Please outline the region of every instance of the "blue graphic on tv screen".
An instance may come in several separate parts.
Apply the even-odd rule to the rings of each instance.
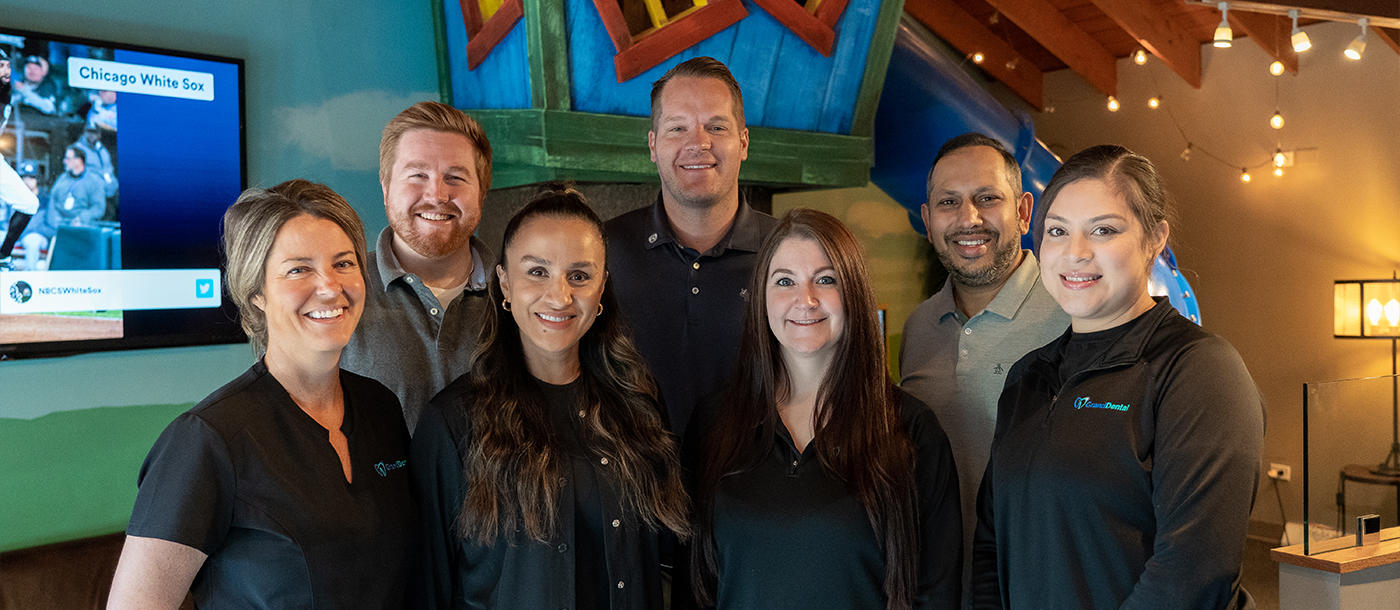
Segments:
[[[198,279],[196,282],[196,298],[212,298],[214,295],[213,281],[209,279]]]

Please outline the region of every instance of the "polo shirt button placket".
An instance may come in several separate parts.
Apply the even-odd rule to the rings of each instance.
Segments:
[[[431,308],[430,310],[430,314],[435,316],[439,314],[439,309],[437,308]]]
[[[616,528],[620,527],[621,522],[617,519],[612,520],[612,525],[615,529]]]

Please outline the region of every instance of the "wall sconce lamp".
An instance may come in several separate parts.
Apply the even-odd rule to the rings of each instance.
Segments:
[[[1400,476],[1400,377],[1394,377],[1397,373],[1397,342],[1400,338],[1400,280],[1394,276],[1389,280],[1339,280],[1334,283],[1334,338],[1366,338],[1389,339],[1392,343],[1392,446],[1384,461],[1371,469],[1371,473],[1387,476]]]

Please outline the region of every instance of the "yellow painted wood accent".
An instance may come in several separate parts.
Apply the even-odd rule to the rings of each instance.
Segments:
[[[822,1],[823,0],[807,0],[804,6],[805,10],[810,14],[815,15]]]
[[[654,28],[658,29],[664,26],[668,20],[660,0],[644,0],[644,3]]]
[[[481,9],[483,23],[490,20],[503,4],[505,0],[477,0]]]

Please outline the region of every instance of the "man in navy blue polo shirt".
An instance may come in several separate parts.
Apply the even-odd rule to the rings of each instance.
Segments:
[[[741,90],[726,66],[710,57],[698,57],[679,64],[652,85],[650,130],[647,136],[652,160],[657,166],[662,188],[654,204],[619,216],[607,222],[609,271],[623,312],[629,320],[637,345],[660,386],[673,430],[681,438],[698,401],[718,390],[734,371],[748,282],[761,242],[777,223],[771,216],[755,211],[742,201],[738,182],[741,162],[747,157],[748,141]]]

